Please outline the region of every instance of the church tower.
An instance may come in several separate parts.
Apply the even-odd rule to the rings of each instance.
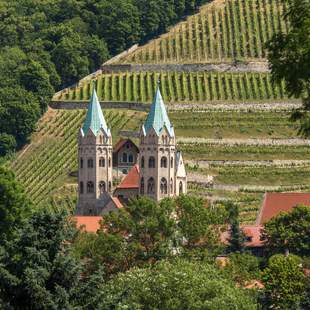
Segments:
[[[76,215],[98,215],[102,213],[110,197],[112,190],[112,137],[110,129],[107,126],[96,92],[94,87],[88,108],[87,115],[83,126],[80,130],[78,140],[78,180],[79,188],[78,203],[76,211]]]
[[[174,129],[169,120],[158,83],[154,100],[151,106],[147,119],[141,129],[140,136],[139,160],[140,174],[140,195],[144,195],[158,201],[166,197],[172,197],[186,192],[186,174],[184,164],[180,153],[176,152],[176,145]]]

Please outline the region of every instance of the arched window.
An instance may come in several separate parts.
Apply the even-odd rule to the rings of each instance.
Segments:
[[[88,182],[87,183],[87,193],[94,193],[94,183],[90,181]]]
[[[111,159],[110,157],[108,161],[109,167],[111,167]]]
[[[155,192],[155,182],[153,177],[152,177],[150,178],[149,178],[147,186],[147,193],[150,194],[154,194]]]
[[[105,167],[105,158],[104,157],[100,157],[99,160],[99,167]]]
[[[149,168],[155,168],[155,159],[152,155],[149,159]]]
[[[80,168],[83,169],[83,158],[80,158]]]
[[[128,162],[131,163],[133,163],[133,155],[131,154],[129,154],[128,158]]]
[[[164,178],[162,178],[160,184],[161,195],[162,194],[167,194],[167,180]]]
[[[88,159],[87,164],[88,168],[93,168],[93,159],[89,158],[91,159]]]
[[[109,192],[111,192],[111,186],[112,188],[111,182],[110,180],[108,183]]]
[[[174,162],[173,157],[171,157],[171,168],[173,168]]]
[[[144,168],[144,156],[142,156],[141,161],[141,168]]]
[[[161,158],[161,167],[163,168],[167,168],[167,156],[166,158],[165,156]]]
[[[179,184],[179,194],[182,194],[183,192],[183,184],[181,181]]]
[[[144,179],[142,176],[140,183],[140,191],[141,195],[144,195]]]
[[[100,181],[99,184],[99,189],[101,196],[106,190],[106,185],[104,181]]]
[[[83,182],[80,182],[80,189],[79,187],[80,194],[83,194],[84,192],[84,186]]]
[[[100,144],[103,144],[103,138],[104,137],[100,136]]]
[[[173,194],[173,180],[171,177],[170,184],[170,193]]]
[[[123,153],[122,158],[122,162],[127,163],[127,153]]]

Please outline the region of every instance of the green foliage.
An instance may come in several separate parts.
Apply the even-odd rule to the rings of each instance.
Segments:
[[[232,308],[239,309],[256,309],[255,301],[250,298],[244,290],[237,288],[233,282],[227,279],[214,267],[205,263],[190,262],[182,260],[178,260],[170,262],[163,261],[150,268],[144,269],[133,269],[126,273],[120,274],[103,287],[102,295],[105,296],[100,305],[101,308],[106,309],[114,308],[121,309],[170,309],[228,309]]]
[[[0,166],[0,219],[1,217],[0,226],[0,247],[4,244],[6,240],[12,239],[17,230],[25,220],[29,214],[30,210],[30,203],[26,197],[22,187],[15,179],[14,174],[10,171]]]
[[[13,135],[11,135],[4,133],[0,133],[0,156],[6,156],[4,155],[10,154],[15,151],[17,144],[16,146],[16,141]]]
[[[302,271],[301,259],[297,256],[291,255],[286,256],[278,254],[271,257],[266,268],[263,273],[262,278],[265,285],[265,292],[266,296],[264,303],[266,307],[274,309],[301,309],[301,303],[307,298],[305,288],[306,278]]]
[[[94,300],[98,292],[97,289],[98,284],[103,280],[100,272],[93,276],[88,276],[85,272],[83,264],[72,256],[71,251],[71,244],[75,234],[75,230],[68,219],[68,214],[63,210],[55,211],[47,206],[45,208],[34,213],[26,224],[21,227],[18,236],[13,240],[5,245],[7,246],[0,253],[0,272],[1,276],[0,289],[0,297],[10,308],[19,309],[58,309],[87,308]],[[81,276],[84,271],[84,277]]]
[[[310,136],[310,121],[309,116],[306,112],[310,110],[310,77],[309,73],[310,59],[310,44],[309,40],[310,30],[310,4],[308,0],[293,0],[288,2],[288,10],[285,17],[290,25],[289,30],[287,34],[281,32],[275,35],[269,43],[268,48],[269,52],[268,57],[271,64],[273,79],[279,82],[283,79],[286,81],[286,87],[290,96],[301,97],[303,100],[303,108],[294,113],[293,118],[297,120],[301,120],[301,124],[300,133],[306,136]]]
[[[302,256],[310,256],[310,207],[302,206],[296,206],[291,212],[285,213],[281,213],[272,219],[264,225],[263,237],[266,241],[267,250],[271,253],[284,253],[287,249],[292,253]]]

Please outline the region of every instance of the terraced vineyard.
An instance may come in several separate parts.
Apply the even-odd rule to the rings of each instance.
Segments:
[[[166,34],[157,39],[152,41],[126,56],[119,61],[121,63],[164,63],[185,62],[189,63],[194,62],[228,62],[238,60],[263,60],[266,56],[266,52],[264,48],[265,43],[275,32],[287,32],[288,26],[282,17],[286,10],[286,1],[282,0],[218,0],[202,7],[200,13],[189,17],[186,21],[179,24],[174,27]]]
[[[29,196],[35,203],[39,203],[46,198],[51,196],[52,192],[56,190],[65,183],[76,183],[75,179],[72,180],[68,179],[69,173],[77,169],[77,135],[80,128],[85,117],[85,110],[74,110],[70,111],[64,110],[52,110],[50,109],[40,122],[37,131],[32,140],[32,143],[20,155],[12,165],[17,177],[24,185]],[[112,135],[118,138],[119,131],[125,127],[129,129],[135,130],[140,126],[141,117],[145,114],[138,112],[134,112],[128,113],[124,111],[106,110],[105,115],[108,124],[112,129]]]
[[[166,102],[203,102],[205,103],[219,101],[262,101],[287,100],[284,83],[277,85],[272,85],[270,74],[266,73],[249,73],[195,72],[129,72],[125,73],[116,73],[99,75],[96,80],[96,89],[100,100],[105,101],[148,102],[152,101],[154,94],[154,87],[160,77],[162,95]],[[71,101],[89,100],[93,85],[92,81],[84,81],[82,85],[80,84],[70,89],[65,90],[53,98],[54,100]]]

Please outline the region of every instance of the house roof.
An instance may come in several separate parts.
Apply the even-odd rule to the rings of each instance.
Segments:
[[[117,187],[117,189],[137,188],[139,188],[139,184],[140,174],[139,167],[136,163],[130,170],[129,173],[125,176],[121,182]]]
[[[80,229],[90,232],[96,233],[100,227],[100,222],[102,219],[102,217],[100,216],[75,216],[74,219],[75,219],[77,228]]]
[[[100,105],[95,88],[94,86],[91,98],[89,104],[88,109],[82,130],[83,134],[86,135],[90,129],[94,133],[95,137],[101,128],[107,135],[108,136],[110,136],[110,131],[107,127],[107,125]]]
[[[263,228],[263,226],[249,225],[241,225],[240,227],[245,235],[249,240],[243,244],[247,247],[262,247],[264,244],[264,242],[260,240],[261,231]],[[227,229],[221,234],[220,238],[223,243],[227,244],[230,236],[229,230]]]
[[[139,151],[138,147],[136,145],[131,139],[123,139],[121,138],[113,147],[113,153],[117,153],[127,142],[130,142],[137,150],[138,151]]]
[[[310,206],[310,193],[266,193],[264,199],[263,204],[258,215],[256,222],[257,225],[262,225],[281,212],[288,212],[294,207],[300,204]]]
[[[117,208],[119,209],[123,208],[123,206],[119,199],[116,197],[111,197],[112,200]]]
[[[155,96],[152,104],[147,118],[142,128],[144,135],[146,135],[151,128],[153,128],[158,136],[159,136],[162,130],[163,130],[165,126],[167,130],[168,131],[170,136],[174,138],[174,131],[173,127],[170,122],[163,100],[160,90],[160,88],[159,83],[158,83]]]

